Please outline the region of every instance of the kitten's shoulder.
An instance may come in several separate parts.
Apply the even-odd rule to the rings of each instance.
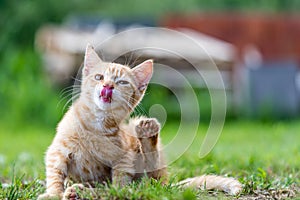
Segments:
[[[76,122],[79,119],[76,119],[76,115],[75,113],[74,106],[71,106],[67,112],[65,114],[61,120],[58,124],[57,129],[57,134],[64,134],[72,132],[77,129],[76,127],[78,126]]]

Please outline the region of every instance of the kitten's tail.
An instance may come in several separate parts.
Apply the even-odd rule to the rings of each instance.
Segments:
[[[242,185],[240,182],[233,178],[219,176],[213,175],[204,175],[200,176],[191,178],[188,178],[175,184],[174,185],[174,186],[178,186],[184,188],[198,188],[208,190],[213,190],[211,189],[219,190],[223,191],[231,195],[235,195],[239,194],[242,190]]]

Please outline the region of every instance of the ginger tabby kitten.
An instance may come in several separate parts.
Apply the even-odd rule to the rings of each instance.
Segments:
[[[46,174],[47,188],[45,194],[40,195],[38,199],[78,199],[75,188],[83,189],[83,184],[76,184],[65,189],[64,182],[69,179],[77,183],[88,183],[92,186],[96,183],[110,182],[122,186],[140,178],[144,175],[156,179],[163,179],[163,183],[167,178],[166,168],[161,150],[161,146],[159,137],[160,125],[156,119],[143,117],[133,118],[126,122],[129,115],[138,104],[142,98],[153,73],[153,60],[148,60],[132,69],[120,64],[103,62],[97,55],[92,46],[88,45],[86,49],[82,77],[81,93],[79,99],[75,101],[58,125],[56,135],[46,154]],[[178,185],[185,187],[205,187],[209,189],[219,189],[234,195],[241,191],[241,184],[236,179],[207,175],[180,181]]]

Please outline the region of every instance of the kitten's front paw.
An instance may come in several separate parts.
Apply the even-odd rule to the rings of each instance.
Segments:
[[[41,195],[39,195],[37,199],[40,200],[58,200],[62,199],[62,196],[64,195],[60,194],[51,194],[45,193]]]
[[[73,184],[72,186],[68,187],[65,191],[63,196],[63,200],[73,200],[80,199],[80,195],[83,191],[85,188],[83,184]]]
[[[158,134],[160,130],[160,125],[158,121],[154,118],[149,118],[147,119],[141,119],[138,124],[135,128],[137,135],[138,138],[145,138],[156,137]]]

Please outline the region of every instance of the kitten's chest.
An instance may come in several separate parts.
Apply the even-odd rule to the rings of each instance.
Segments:
[[[86,148],[89,148],[91,156],[96,155],[100,158],[100,157],[106,160],[112,160],[116,159],[124,153],[126,153],[122,151],[122,149],[124,145],[122,140],[118,135],[110,136],[105,136],[101,135],[103,136],[92,136],[87,139],[87,144]]]
[[[87,136],[87,137],[79,139],[77,144],[75,144],[72,154],[71,163],[70,161],[69,170],[70,174],[73,179],[82,179],[86,181],[101,181],[111,179],[111,169],[115,161],[120,159],[122,155],[122,151],[120,145],[119,147],[117,138],[109,137],[103,137]]]

